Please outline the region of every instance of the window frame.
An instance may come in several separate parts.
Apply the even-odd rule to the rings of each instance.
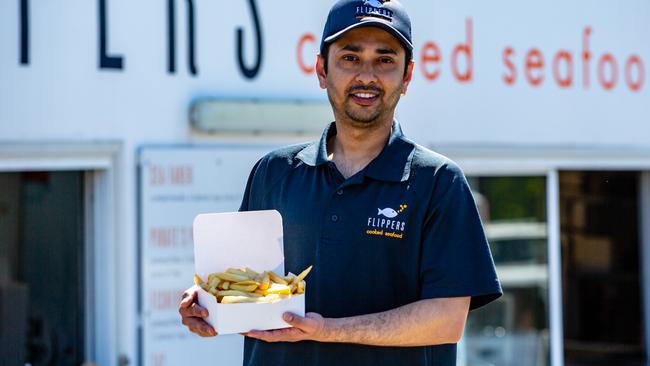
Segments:
[[[562,289],[562,264],[560,234],[560,208],[559,173],[564,170],[616,170],[639,171],[641,176],[640,188],[641,246],[642,290],[645,334],[650,334],[650,275],[650,148],[610,146],[580,146],[574,147],[545,145],[533,146],[465,145],[443,144],[429,147],[455,161],[463,170],[466,176],[494,177],[511,176],[546,176],[547,226],[548,234],[549,304],[550,366],[564,366],[563,298]],[[646,362],[650,363],[650,337],[646,337]],[[459,353],[460,365],[464,359],[461,340],[461,349]]]
[[[84,275],[85,309],[86,315],[84,321],[84,359],[100,364],[114,365],[118,358],[118,324],[117,263],[118,247],[115,243],[121,232],[116,216],[116,199],[119,195],[117,180],[118,158],[122,146],[119,142],[79,143],[6,143],[0,144],[0,173],[32,171],[79,171],[83,172],[84,206]],[[99,288],[103,291],[93,291]]]

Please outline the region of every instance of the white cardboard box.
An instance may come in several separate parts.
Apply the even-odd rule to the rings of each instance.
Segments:
[[[200,214],[194,220],[193,228],[195,271],[204,279],[211,273],[224,271],[231,267],[249,267],[257,271],[271,270],[284,276],[283,234],[281,214],[276,210],[243,212]],[[206,320],[219,334],[243,333],[254,329],[259,330],[277,329],[291,327],[282,318],[282,313],[289,311],[304,317],[305,309],[304,294],[298,295],[272,303],[219,304],[214,296],[195,285],[198,292],[198,303],[210,312]]]

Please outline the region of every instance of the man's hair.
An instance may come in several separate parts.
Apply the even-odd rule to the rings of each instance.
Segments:
[[[322,51],[321,57],[323,58],[325,74],[326,73],[328,72],[328,58],[330,46],[330,44],[326,44],[323,48],[323,53]],[[404,76],[406,76],[408,69],[409,64],[412,59],[412,51],[408,49],[404,48],[405,52],[405,63]]]

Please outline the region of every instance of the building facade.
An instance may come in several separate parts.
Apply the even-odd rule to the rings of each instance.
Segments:
[[[242,339],[236,336],[205,340],[186,333],[177,320],[178,292],[191,284],[192,264],[191,221],[200,212],[236,210],[249,169],[258,157],[276,146],[317,138],[328,121],[326,95],[318,86],[313,67],[322,29],[331,2],[271,2],[143,1],[105,0],[63,3],[19,1],[0,2],[0,311],[1,357],[17,365],[65,365],[91,362],[101,365],[173,365],[189,361],[237,365],[241,360]],[[396,115],[408,137],[456,160],[466,173],[480,209],[505,293],[502,299],[471,314],[459,354],[460,365],[647,365],[650,297],[650,173],[650,89],[646,79],[650,61],[650,3],[643,1],[552,1],[539,5],[507,0],[498,4],[475,1],[404,1],[413,21],[415,72],[411,86]]]

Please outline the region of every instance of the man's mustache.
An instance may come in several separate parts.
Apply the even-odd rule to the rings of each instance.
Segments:
[[[383,93],[383,89],[377,86],[371,85],[366,86],[360,85],[356,86],[353,86],[348,89],[348,93],[360,92],[367,91],[374,91],[379,93]]]

